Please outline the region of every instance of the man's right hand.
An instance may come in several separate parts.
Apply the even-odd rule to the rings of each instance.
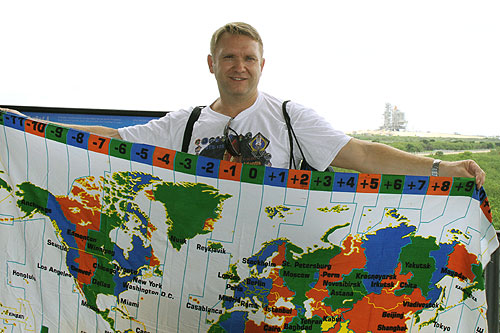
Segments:
[[[11,113],[19,115],[24,117],[28,117],[27,116],[16,110],[12,109],[4,108],[0,107],[0,111],[10,112]]]

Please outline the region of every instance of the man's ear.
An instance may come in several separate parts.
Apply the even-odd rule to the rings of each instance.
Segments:
[[[207,57],[207,61],[209,68],[210,72],[213,74],[214,74],[213,65],[213,57],[209,54]]]
[[[264,67],[265,62],[265,58],[262,58],[261,69],[261,73]]]

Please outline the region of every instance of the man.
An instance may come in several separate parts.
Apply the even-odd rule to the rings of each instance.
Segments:
[[[257,31],[246,23],[237,22],[227,24],[216,31],[212,37],[210,54],[207,59],[209,69],[216,79],[220,95],[212,104],[202,109],[199,118],[194,124],[188,152],[228,160],[286,168],[290,167],[290,150],[288,132],[282,111],[283,101],[258,90],[258,85],[265,63],[263,56],[263,43]],[[303,157],[295,148],[294,160],[306,159],[310,165],[319,170],[332,166],[356,170],[365,173],[455,176],[453,177],[475,177],[478,188],[485,182],[485,173],[473,160],[467,160],[452,162],[444,162],[407,153],[382,144],[367,142],[352,138],[335,129],[314,111],[291,101],[285,106],[291,120],[291,124],[304,153]],[[153,120],[147,124],[117,129],[95,126],[69,126],[79,130],[84,130],[100,135],[136,142],[146,143],[181,151],[183,136],[192,109],[172,112],[159,119]]]

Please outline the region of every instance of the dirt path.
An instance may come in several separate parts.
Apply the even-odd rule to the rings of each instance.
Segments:
[[[443,152],[444,156],[445,155],[457,154],[466,152],[477,153],[486,153],[491,152],[491,149],[478,149],[474,150],[438,150],[421,152],[417,152],[414,154],[419,155],[430,155],[435,153],[439,151]]]

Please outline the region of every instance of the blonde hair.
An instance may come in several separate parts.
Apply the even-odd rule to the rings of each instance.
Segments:
[[[244,35],[249,37],[254,40],[259,44],[261,52],[261,57],[263,53],[263,43],[261,38],[259,34],[256,29],[249,24],[242,22],[233,22],[227,24],[216,30],[212,36],[210,44],[210,51],[212,55],[214,55],[217,44],[224,33],[228,33],[234,35]]]

